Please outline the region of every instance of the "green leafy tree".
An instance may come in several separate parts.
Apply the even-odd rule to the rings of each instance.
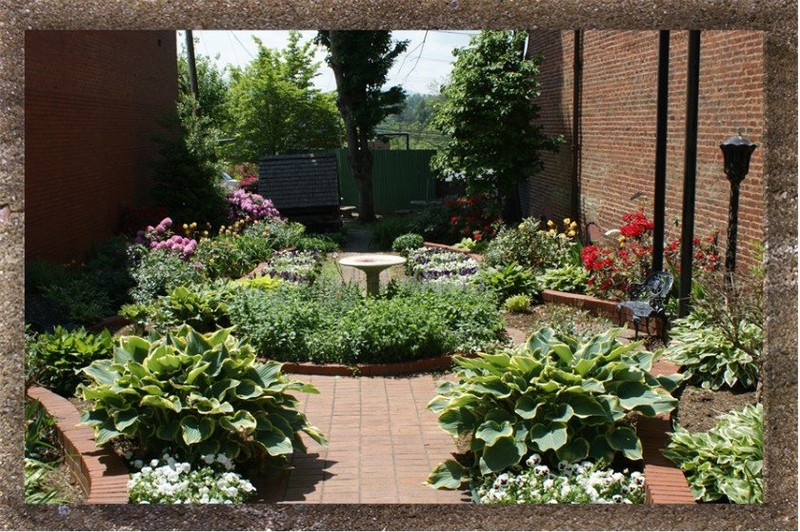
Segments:
[[[387,116],[376,128],[378,136],[388,133],[409,133],[409,149],[437,149],[446,144],[448,138],[434,129],[432,123],[432,119],[435,114],[436,106],[441,99],[439,94],[409,94],[406,100],[405,106],[399,114]],[[405,149],[405,139],[394,135],[388,135],[392,149]]]
[[[208,124],[215,128],[220,129],[231,119],[225,101],[229,88],[222,71],[217,68],[211,57],[196,54],[195,59],[198,87],[198,102],[197,111],[208,119]],[[183,52],[178,58],[178,89],[181,96],[191,95],[187,57]]]
[[[385,91],[381,89],[386,82],[388,71],[399,54],[406,50],[409,41],[392,42],[390,31],[319,31],[316,41],[328,49],[326,60],[335,74],[338,96],[336,103],[344,120],[348,151],[348,161],[359,190],[359,221],[370,222],[376,219],[375,214],[372,181],[373,158],[367,143],[374,137],[376,126],[387,116],[401,112],[405,98],[405,91],[399,86],[394,86]]]
[[[556,151],[560,139],[544,135],[541,126],[533,124],[540,114],[536,99],[540,95],[539,72],[541,58],[525,59],[522,52],[526,36],[524,31],[482,31],[465,48],[453,50],[456,59],[449,83],[441,88],[443,100],[433,121],[434,126],[452,140],[432,159],[432,167],[443,176],[463,176],[470,192],[489,192],[502,198],[504,219],[515,224],[521,217],[517,187],[522,181],[544,168],[538,152],[543,150]]]
[[[341,123],[331,94],[325,94],[313,87],[312,80],[318,73],[320,63],[313,61],[315,44],[312,40],[301,44],[299,32],[291,32],[287,47],[281,51],[266,48],[260,40],[253,38],[258,46],[258,56],[243,69],[234,68],[231,72],[231,83],[227,101],[231,119],[229,128],[236,140],[224,146],[222,150],[224,156],[234,162],[252,162],[265,155],[291,152],[335,149],[341,145]]]

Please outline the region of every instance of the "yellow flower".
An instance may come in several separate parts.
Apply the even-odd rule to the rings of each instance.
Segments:
[[[620,235],[618,238],[618,239],[620,242],[624,242],[626,239],[627,238],[623,235]]]
[[[548,231],[548,233],[549,235],[554,236],[558,233],[557,232],[555,229],[552,229]]]
[[[564,225],[568,226],[569,225],[571,221],[570,218],[565,218],[563,221]]]
[[[577,223],[573,221],[569,225],[570,229],[574,230],[575,229],[577,228]]]
[[[192,228],[196,228],[197,227],[197,223],[195,222],[194,221],[191,225]]]
[[[523,223],[519,224],[518,228],[519,230],[523,230],[525,229],[525,225],[526,224]]]
[[[189,227],[188,224],[184,223],[182,227],[183,227],[184,230],[188,230]]]
[[[554,222],[552,220],[548,220],[547,225],[547,226],[552,228],[553,227],[555,226]]]
[[[574,237],[576,234],[577,233],[573,230],[571,230],[566,234],[570,237]]]

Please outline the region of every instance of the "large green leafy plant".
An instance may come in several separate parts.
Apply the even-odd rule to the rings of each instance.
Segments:
[[[762,477],[763,455],[763,408],[759,403],[720,416],[717,425],[707,432],[691,433],[677,425],[664,455],[675,463],[686,473],[690,488],[695,498],[704,501],[715,501],[726,498],[731,502],[744,504],[763,502],[763,482]]]
[[[70,331],[57,325],[51,333],[26,335],[25,356],[26,383],[41,385],[63,396],[69,397],[73,396],[78,385],[87,379],[79,372],[82,368],[99,359],[109,358],[113,351],[113,340],[107,329],[95,335],[82,328]]]
[[[94,428],[97,444],[102,445],[123,435],[135,438],[145,453],[157,452],[171,446],[189,458],[212,453],[221,453],[232,459],[246,459],[266,452],[269,456],[283,459],[295,449],[306,449],[298,433],[303,432],[319,443],[326,444],[325,437],[297,410],[298,401],[290,392],[318,393],[312,385],[290,380],[281,373],[281,363],[258,363],[251,347],[236,340],[229,329],[221,329],[213,333],[202,334],[184,325],[178,331],[161,336],[151,335],[148,339],[132,336],[121,339],[112,359],[97,361],[82,370],[93,382],[81,388],[83,399],[94,401],[94,409],[82,415],[81,422]]]
[[[551,465],[561,461],[574,462],[589,458],[611,462],[618,451],[631,460],[641,459],[642,447],[636,433],[626,422],[632,413],[653,416],[671,411],[678,403],[670,394],[680,380],[680,375],[654,377],[650,374],[654,353],[636,350],[642,343],[623,344],[615,340],[622,330],[614,329],[581,342],[544,327],[531,337],[524,349],[496,354],[482,354],[477,358],[455,357],[457,384],[446,381],[439,386],[437,395],[427,407],[439,415],[439,426],[456,437],[471,436],[472,465],[466,468],[454,460],[448,460],[436,467],[428,479],[430,485],[437,488],[458,489],[464,477],[495,473],[517,464],[529,453],[538,453]]]

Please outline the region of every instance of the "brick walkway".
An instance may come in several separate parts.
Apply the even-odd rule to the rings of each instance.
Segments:
[[[451,457],[456,448],[452,438],[438,427],[436,415],[425,409],[425,405],[435,396],[435,378],[431,375],[410,376],[401,378],[359,378],[316,376],[301,376],[304,381],[313,383],[321,393],[305,397],[303,409],[311,423],[319,427],[330,441],[327,449],[306,438],[308,454],[296,453],[289,469],[279,478],[270,480],[271,488],[265,495],[266,502],[309,503],[455,503],[468,502],[466,493],[433,489],[422,484],[437,463]]]

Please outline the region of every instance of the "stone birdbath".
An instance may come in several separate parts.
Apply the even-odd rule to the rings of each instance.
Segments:
[[[367,288],[367,296],[373,296],[379,295],[379,278],[380,272],[392,266],[402,264],[406,262],[405,258],[392,255],[366,254],[358,255],[340,259],[339,262],[342,266],[350,266],[362,270],[366,274]]]

